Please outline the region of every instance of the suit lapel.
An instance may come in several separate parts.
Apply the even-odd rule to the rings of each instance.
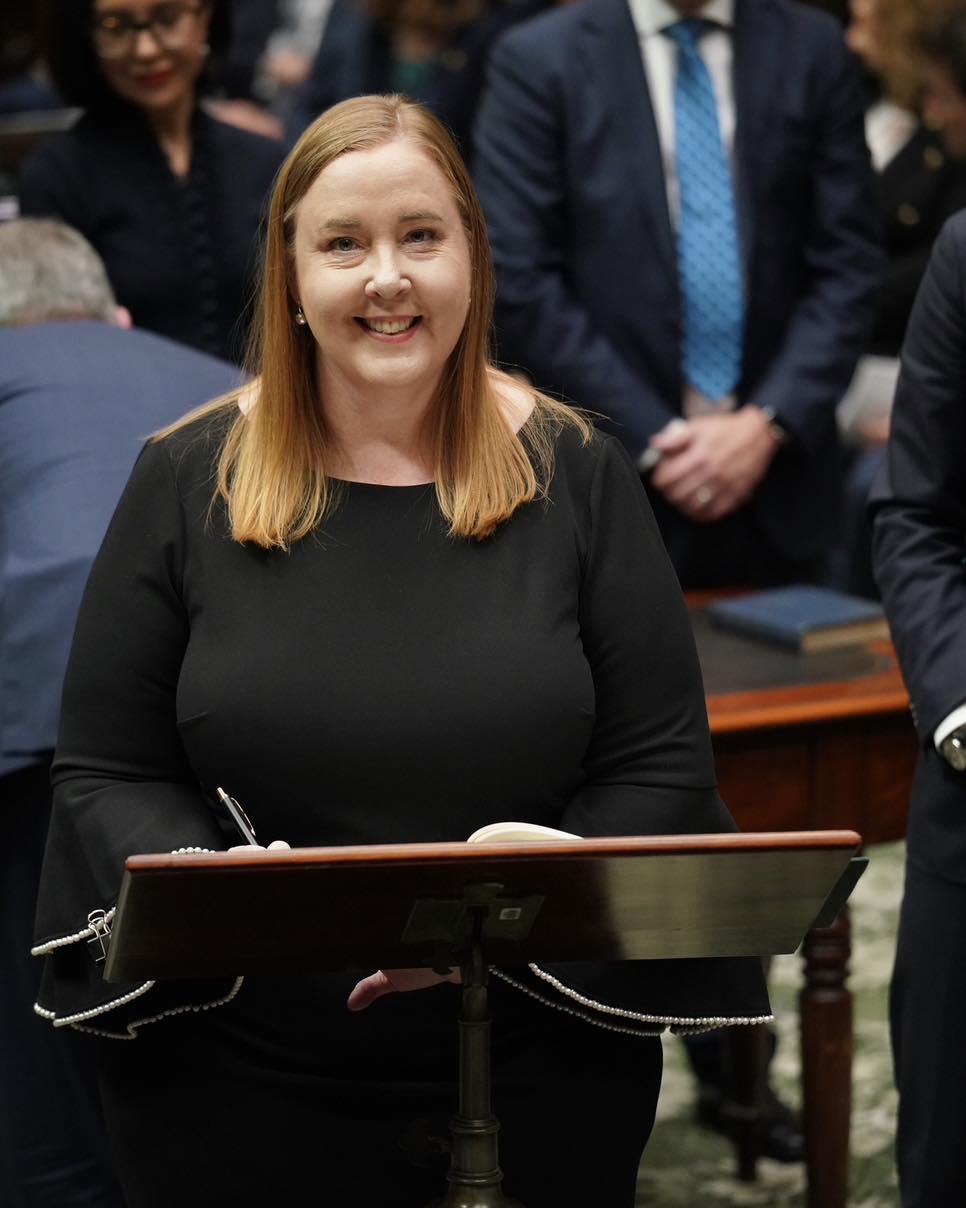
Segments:
[[[774,49],[781,44],[780,22],[776,20],[776,10],[769,0],[736,0],[733,52],[733,73],[736,119],[735,145],[736,195],[743,253],[746,265],[753,249],[755,215],[753,187],[758,171],[758,158],[765,140],[769,118],[774,118],[774,98],[780,94],[778,75],[780,57]]]
[[[581,14],[590,86],[600,91],[607,101],[614,141],[619,155],[618,171],[627,178],[629,191],[642,204],[642,226],[650,231],[659,262],[675,284],[677,276],[675,243],[669,214],[661,149],[638,38],[626,0],[584,0],[584,10]]]

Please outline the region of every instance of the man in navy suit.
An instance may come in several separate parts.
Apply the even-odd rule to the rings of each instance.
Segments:
[[[908,326],[892,417],[886,469],[872,493],[874,565],[922,743],[908,822],[906,878],[891,995],[891,1029],[899,1101],[897,1155],[903,1208],[957,1208],[966,1203],[966,1149],[963,1144],[966,1113],[966,684],[966,216],[966,210],[950,220],[937,242]]]
[[[666,543],[685,587],[816,578],[836,527],[839,503],[835,408],[863,348],[881,272],[871,171],[863,131],[864,98],[859,70],[844,46],[840,27],[828,15],[782,0],[584,0],[528,22],[501,38],[491,57],[489,83],[477,121],[474,171],[489,225],[498,277],[497,325],[501,360],[522,367],[535,382],[603,415],[645,472]],[[718,254],[722,237],[706,240],[697,257],[709,301],[736,294],[732,369],[707,389],[691,378],[685,354],[689,298],[682,272],[684,215],[701,220],[700,205],[687,204],[691,184],[677,155],[682,135],[677,95],[681,58],[675,26],[691,26],[707,93],[713,96],[735,251],[730,267]]]
[[[819,579],[837,526],[840,489],[835,409],[864,347],[882,269],[871,168],[865,143],[863,79],[832,17],[784,0],[585,0],[530,21],[505,35],[494,48],[476,130],[474,173],[488,221],[497,274],[498,355],[534,380],[594,412],[621,439],[645,476],[665,543],[685,588]],[[725,1129],[721,1047],[708,1039],[688,1046],[701,1086],[698,1118]],[[788,1111],[769,1093],[763,1152],[789,1161],[801,1156],[801,1136]]]
[[[238,385],[238,369],[153,334],[130,329],[130,317],[116,306],[100,258],[78,233],[54,221],[24,220],[0,225],[0,742],[0,879],[4,941],[0,950],[0,1202],[7,1208],[36,1206],[120,1208],[121,1197],[113,1176],[95,1100],[93,1061],[82,1036],[67,1028],[57,1033],[32,1013],[40,966],[30,955],[34,908],[50,808],[49,767],[56,736],[62,682],[77,611],[89,568],[145,436],[193,407]]]

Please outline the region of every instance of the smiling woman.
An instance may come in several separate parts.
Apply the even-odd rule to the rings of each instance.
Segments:
[[[443,370],[463,330],[470,303],[471,271],[468,239],[445,178],[424,150],[404,140],[395,140],[370,150],[344,154],[320,174],[299,204],[295,230],[294,264],[295,292],[316,345],[317,381],[333,443],[329,471],[341,478],[368,480],[373,473],[388,474],[394,483],[423,482],[433,479],[431,450],[419,442]],[[371,428],[377,423],[397,430],[409,426],[415,439],[397,466],[360,463],[354,435],[361,424]]]
[[[484,219],[464,163],[441,125],[423,108],[396,97],[366,97],[334,106],[304,133],[280,171],[270,208],[259,312],[249,358],[261,405],[234,416],[218,462],[218,481],[236,539],[284,549],[319,525],[346,480],[398,485],[433,481],[440,509],[454,536],[486,538],[520,506],[543,494],[551,476],[556,435],[561,427],[590,432],[575,412],[521,386],[491,365],[489,347],[494,284]],[[370,320],[398,322],[397,316],[417,321],[397,334],[370,330]]]
[[[209,2],[188,3],[177,0],[145,8],[128,0],[95,0],[91,23],[91,38],[106,84],[120,97],[147,112],[161,129],[168,127],[176,137],[176,126],[187,128],[198,79],[210,50],[208,39],[212,12]]]
[[[76,635],[54,775],[57,784],[35,952],[48,958],[40,1014],[102,1035],[101,1084],[129,1208],[296,1205],[322,1194],[338,1208],[419,1208],[443,1190],[445,1158],[431,1142],[454,1105],[456,986],[430,970],[366,970],[212,983],[104,985],[83,949],[90,912],[111,910],[125,856],[138,851],[225,846],[209,803],[222,782],[241,800],[257,832],[299,846],[459,839],[506,816],[586,835],[722,831],[733,825],[716,792],[703,694],[688,618],[636,472],[616,440],[595,436],[584,418],[497,371],[488,356],[493,284],[483,219],[465,168],[444,128],[422,108],[394,96],[358,98],[321,115],[288,156],[272,195],[250,386],[162,433],[142,454],[94,569]],[[494,1079],[507,1190],[535,1208],[629,1208],[660,1085],[659,1030],[761,1020],[769,1011],[758,961],[670,961],[509,970],[492,986]]]

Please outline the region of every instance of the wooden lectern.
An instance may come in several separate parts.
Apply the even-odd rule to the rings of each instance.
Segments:
[[[811,925],[831,920],[845,902],[865,864],[854,831],[597,839],[527,843],[397,845],[130,857],[127,861],[104,974],[109,981],[189,978],[426,966],[461,969],[459,1104],[451,1126],[451,1163],[445,1208],[520,1208],[504,1196],[498,1158],[498,1123],[491,1110],[487,973],[490,965],[596,960],[609,961],[688,957],[762,956],[794,951]]]

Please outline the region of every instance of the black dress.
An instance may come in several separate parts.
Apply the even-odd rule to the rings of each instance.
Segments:
[[[130,310],[136,325],[238,364],[243,356],[258,256],[261,219],[276,172],[285,154],[281,144],[216,120],[199,109],[194,118],[191,168],[184,179],[175,176],[143,117],[133,108],[120,106],[109,117],[86,113],[71,130],[49,137],[26,162],[17,185],[23,216],[56,218],[81,231],[102,257],[118,302]]]
[[[340,508],[286,555],[230,542],[220,507],[208,514],[219,421],[208,420],[143,453],[91,575],[72,654],[55,772],[56,800],[38,918],[38,945],[50,955],[39,1009],[57,1020],[122,1036],[172,1010],[132,1045],[104,1042],[104,1088],[131,1208],[174,1203],[174,1189],[237,1168],[229,1203],[264,1205],[273,1174],[285,1170],[290,1194],[313,1185],[321,1163],[342,1189],[330,1203],[362,1205],[379,1181],[367,1147],[383,1162],[409,1121],[449,1109],[455,1058],[453,986],[384,999],[359,1016],[343,1008],[353,975],[248,980],[242,985],[103,985],[83,949],[87,913],[113,902],[126,853],[225,844],[205,799],[221,783],[244,803],[260,836],[302,845],[461,839],[482,824],[507,817],[545,823],[587,835],[722,830],[733,826],[716,793],[702,687],[687,616],[636,473],[616,440],[562,435],[549,500],[526,505],[487,542],[449,539],[432,488],[344,484]],[[718,959],[557,968],[554,983],[523,969],[508,974],[532,994],[498,981],[495,988],[497,1109],[505,1119],[507,1189],[531,1204],[632,1204],[634,1172],[653,1114],[660,1072],[655,1042],[622,1034],[767,1013],[759,963]],[[421,1204],[437,1190],[401,1157],[382,1171],[398,1204]],[[569,1152],[556,1199],[544,1180],[563,1143]],[[548,1111],[564,1131],[537,1144],[539,1115]],[[533,995],[597,1019],[601,1029],[539,1003]],[[600,1199],[602,1165],[615,1181]],[[193,1008],[230,996],[230,1002],[202,1013]]]

